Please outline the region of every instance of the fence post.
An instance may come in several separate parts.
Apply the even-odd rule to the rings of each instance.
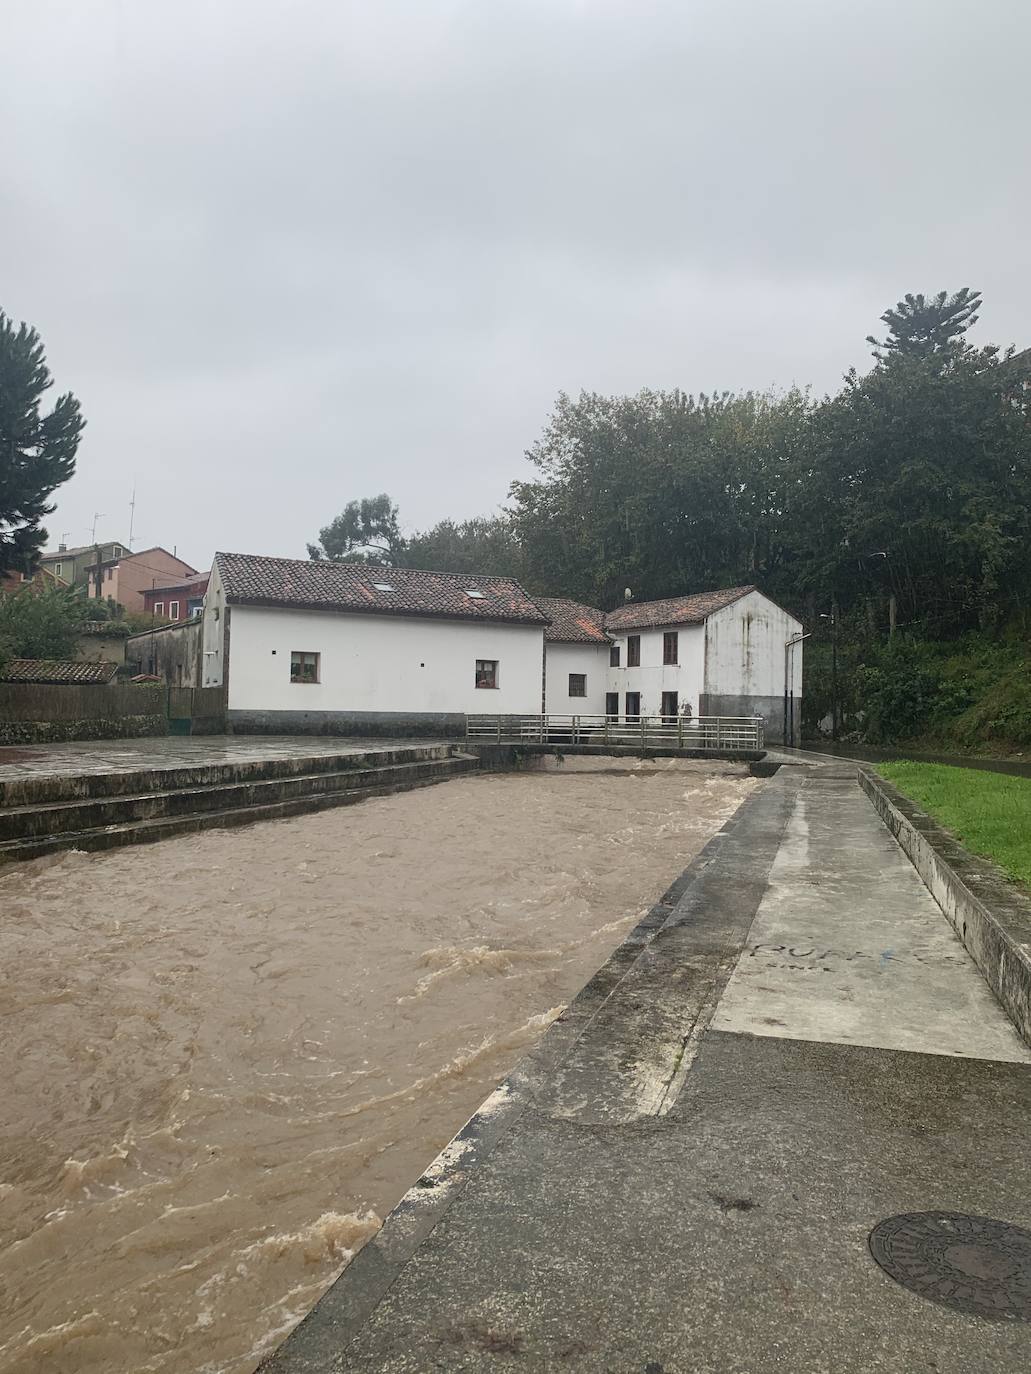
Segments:
[[[642,753],[646,750],[646,716],[642,713],[640,718],[641,740],[641,745]]]
[[[678,728],[678,749],[683,747],[683,716],[678,714],[677,722]]]
[[[721,748],[722,744],[721,724],[722,718],[717,716],[716,721],[716,748],[718,752]]]
[[[500,714],[497,718],[497,742],[500,744],[502,736],[502,727]]]

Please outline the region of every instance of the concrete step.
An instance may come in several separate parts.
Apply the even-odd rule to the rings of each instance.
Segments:
[[[394,748],[292,756],[288,755],[161,768],[150,767],[120,771],[58,774],[0,779],[0,808],[4,808],[106,797],[133,796],[143,793],[276,778],[285,778],[357,770],[403,762],[441,760],[463,753],[459,743],[404,744]]]
[[[96,850],[159,840],[198,830],[251,824],[359,802],[366,799],[429,786],[476,771],[479,761],[472,755],[453,753],[449,758],[400,767],[361,770],[359,774],[337,774],[338,782],[347,782],[328,790],[290,789],[291,795],[268,801],[200,808],[179,813],[119,820],[113,823],[25,835],[0,841],[0,863],[36,858],[65,849]],[[193,796],[206,803],[219,788],[197,789]],[[155,800],[152,796],[121,799],[134,802]]]
[[[79,831],[111,825],[212,810],[227,810],[358,788],[399,784],[469,770],[478,763],[471,755],[461,759],[453,756],[440,759],[411,759],[383,766],[230,782],[125,795],[12,807],[0,809],[0,841],[49,836],[67,831]]]

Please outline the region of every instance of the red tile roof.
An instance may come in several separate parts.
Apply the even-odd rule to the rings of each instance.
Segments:
[[[118,664],[111,662],[89,662],[83,661],[15,659],[10,661],[0,673],[0,682],[28,684],[107,684],[116,676]]]
[[[686,624],[703,623],[708,616],[740,599],[749,593],[759,589],[753,585],[738,587],[642,603],[629,603],[605,615],[605,627],[608,632]]]
[[[218,552],[216,560],[228,604],[328,610],[347,612],[538,624],[544,626],[548,619],[518,583],[511,578],[414,570],[367,563],[284,559]],[[383,591],[375,584],[383,584],[393,590]],[[482,593],[478,598],[469,595],[470,590]]]
[[[595,608],[562,598],[536,597],[536,603],[553,622],[545,629],[545,640],[551,642],[581,642],[606,644],[610,642],[604,630],[604,613]]]

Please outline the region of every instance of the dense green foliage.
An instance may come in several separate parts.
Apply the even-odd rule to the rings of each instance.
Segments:
[[[1031,750],[1031,652],[1021,635],[973,632],[950,639],[921,640],[900,633],[893,639],[871,636],[861,627],[848,629],[839,643],[837,686],[841,738],[879,745],[905,742],[961,752],[1004,754]],[[807,642],[805,697],[803,701],[803,734],[811,737],[830,715],[833,689],[830,646],[826,638]]]
[[[314,560],[362,561],[395,564],[405,544],[399,526],[398,509],[385,492],[375,496],[350,501],[340,515],[319,531],[319,543],[306,545],[309,557]]]
[[[74,474],[76,452],[84,425],[78,401],[70,393],[60,396],[47,414],[41,410],[41,398],[52,383],[42,344],[36,331],[23,322],[18,327],[0,310],[0,573],[11,570],[29,573],[47,537],[40,521],[55,508],[47,500],[54,490]]]
[[[88,603],[71,588],[27,583],[20,590],[8,595],[0,595],[0,663],[12,658],[60,659],[74,656],[75,643],[80,627],[88,615]]]
[[[635,397],[562,396],[544,434],[528,455],[541,475],[512,485],[514,523],[531,581],[550,591],[562,587],[589,600],[614,605],[626,585],[641,599],[752,581],[811,622],[819,611],[861,612],[874,633],[888,628],[892,603],[898,627],[935,635],[989,627],[1025,605],[1031,586],[1031,426],[1022,383],[1031,377],[1031,359],[971,346],[962,338],[980,298],[965,289],[952,297],[909,297],[883,316],[888,336],[875,346],[875,365],[864,377],[851,370],[838,394],[818,402],[796,389],[784,395],[693,397],[677,392],[643,392]]]
[[[905,761],[878,765],[878,771],[930,814],[972,851],[995,861],[1013,878],[1031,885],[1031,779],[971,769]]]

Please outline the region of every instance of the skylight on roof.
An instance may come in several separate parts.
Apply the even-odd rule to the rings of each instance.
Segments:
[[[472,599],[484,599],[485,595],[482,591],[473,589],[465,589],[465,594]]]
[[[395,590],[392,585],[384,583],[373,584],[375,590],[385,592],[392,592]]]

